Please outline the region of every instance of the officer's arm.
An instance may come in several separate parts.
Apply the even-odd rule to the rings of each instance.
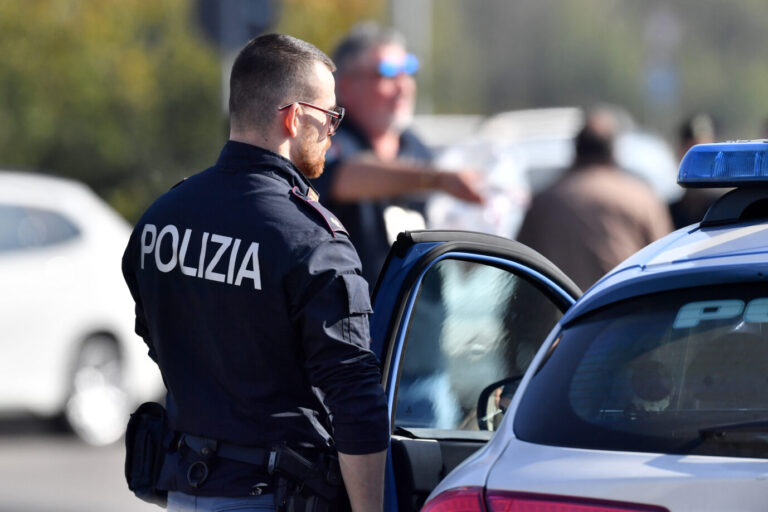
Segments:
[[[346,466],[345,482],[351,497],[365,502],[384,490],[372,491],[366,487],[382,487],[380,459],[389,442],[389,423],[386,399],[381,384],[381,375],[377,358],[369,348],[370,338],[368,315],[371,309],[367,283],[358,273],[360,264],[354,249],[346,236],[340,235],[334,239],[323,243],[313,251],[291,275],[293,293],[294,324],[298,328],[305,360],[304,364],[310,383],[321,391],[323,404],[331,411],[334,443],[338,451],[343,454]],[[362,490],[358,490],[357,476],[349,473],[370,475]]]
[[[308,276],[309,283],[304,287],[305,291],[293,320],[298,329],[304,357],[304,368],[311,385],[322,391],[322,401],[331,412],[334,441],[339,451],[355,455],[379,452],[387,447],[389,432],[387,406],[382,386],[378,359],[369,348],[370,340],[368,315],[371,311],[367,282],[351,268],[344,269],[345,249],[333,251],[335,244],[326,244],[325,248],[317,249],[308,263],[308,269],[298,272]],[[338,269],[327,268],[329,262]]]
[[[135,249],[135,232],[134,232],[124,253],[122,260],[122,270],[124,278],[135,303],[135,331],[145,342],[149,349],[148,354],[157,363],[157,356],[155,352],[150,338],[143,307],[143,304],[140,296],[134,268],[135,261],[138,256]]]
[[[353,512],[360,512],[381,511],[383,507],[383,496],[386,456],[387,452],[383,451],[365,455],[353,455],[339,452],[339,458],[341,470]]]

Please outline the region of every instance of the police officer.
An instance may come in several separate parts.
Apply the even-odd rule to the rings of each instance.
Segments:
[[[336,104],[332,61],[313,45],[286,35],[264,35],[249,41],[235,61],[230,80],[230,137],[214,166],[189,178],[158,198],[136,225],[123,258],[123,272],[136,304],[136,331],[149,345],[149,355],[158,363],[168,390],[166,403],[170,425],[177,434],[178,451],[170,466],[168,509],[212,510],[231,503],[245,506],[237,510],[272,510],[278,488],[274,447],[287,447],[311,463],[328,451],[336,450],[352,510],[369,512],[382,509],[384,469],[389,427],[378,362],[369,348],[368,314],[372,313],[367,282],[360,276],[360,261],[342,224],[318,202],[318,196],[307,180],[322,174],[325,153],[344,113]]]

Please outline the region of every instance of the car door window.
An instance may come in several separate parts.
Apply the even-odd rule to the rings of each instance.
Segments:
[[[461,430],[477,430],[476,408],[479,395],[486,386],[507,377],[520,375],[525,371],[545,337],[562,315],[560,309],[547,294],[529,280],[522,271],[494,266],[485,262],[446,258],[432,265],[423,276],[410,315],[400,366],[395,412],[395,426],[407,428],[423,428]]]

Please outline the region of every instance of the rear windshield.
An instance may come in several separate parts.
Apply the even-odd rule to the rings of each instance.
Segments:
[[[582,318],[563,329],[551,353],[538,370],[525,392],[516,416],[513,429],[519,439],[542,444],[582,448],[678,454],[697,454],[768,458],[768,284],[738,284],[733,285],[693,288],[640,297],[607,307]]]

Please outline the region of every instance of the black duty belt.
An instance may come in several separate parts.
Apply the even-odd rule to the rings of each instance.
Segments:
[[[342,483],[341,475],[337,457],[329,454],[319,454],[309,459],[298,452],[284,445],[280,445],[269,448],[239,445],[182,433],[179,439],[179,448],[185,447],[194,452],[195,456],[187,472],[187,481],[190,486],[197,489],[207,480],[209,471],[208,462],[215,457],[224,458],[249,464],[264,470],[273,480],[277,502],[283,503],[278,509],[284,506],[291,494],[295,491],[294,499],[298,500],[300,492],[305,491],[328,504],[334,502],[338,497]],[[268,481],[255,484],[249,493],[258,496],[272,485]],[[289,487],[294,490],[289,493]]]
[[[215,456],[251,464],[268,470],[272,450],[258,447],[238,445],[208,438],[200,437],[188,434],[182,434],[179,443],[185,445],[192,450],[205,459]]]
[[[179,437],[179,448],[185,446],[195,453],[197,457],[188,468],[187,475],[188,484],[193,488],[197,489],[207,480],[209,473],[208,463],[213,456],[250,464],[271,474],[275,458],[275,451],[258,447],[239,445],[183,433]],[[252,489],[250,495],[260,495],[268,485],[267,483],[258,483]]]

